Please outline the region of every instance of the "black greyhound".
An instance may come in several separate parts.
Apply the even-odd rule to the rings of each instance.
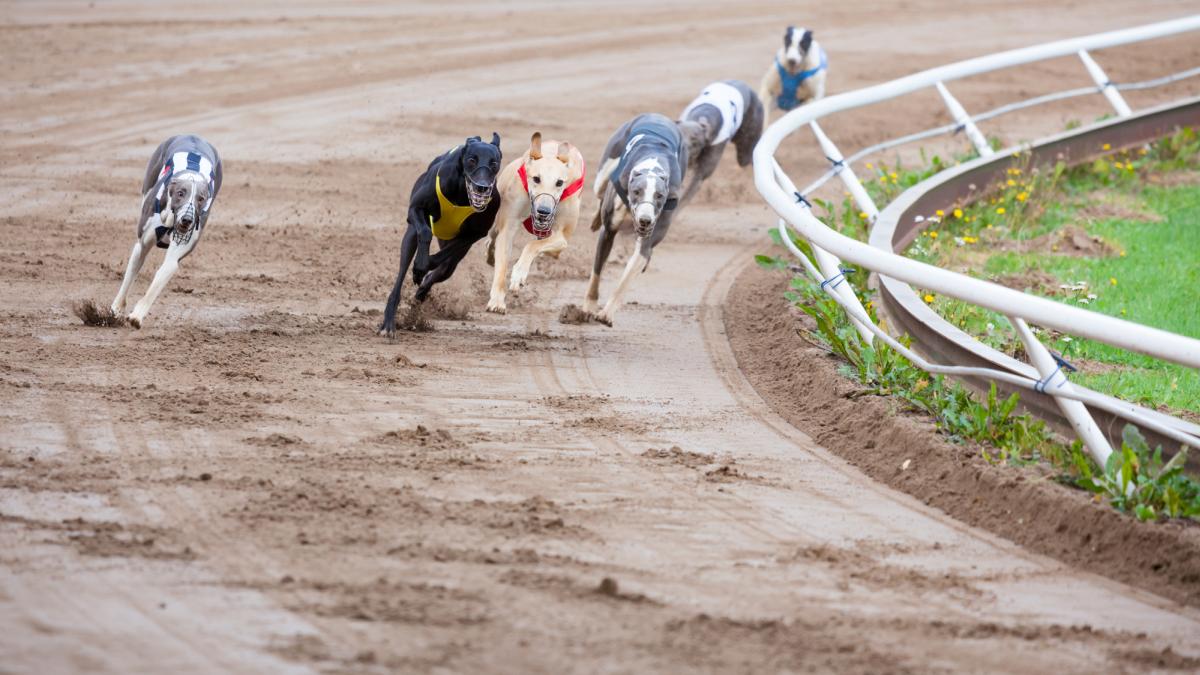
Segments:
[[[499,210],[501,199],[494,189],[502,158],[499,135],[494,133],[490,144],[474,136],[432,161],[426,171],[417,178],[411,193],[405,234],[402,241],[399,273],[387,302],[379,334],[390,337],[395,334],[395,317],[405,275],[410,265],[413,269],[413,280],[416,285],[415,302],[424,302],[432,285],[448,279],[474,243],[487,235]],[[433,237],[439,239],[439,250],[431,256],[429,250]]]

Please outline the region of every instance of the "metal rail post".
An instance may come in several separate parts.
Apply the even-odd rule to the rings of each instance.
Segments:
[[[1083,403],[1057,396],[1056,392],[1073,392],[1074,390],[1061,364],[1056,361],[1049,351],[1033,334],[1023,319],[1009,316],[1009,320],[1016,329],[1024,344],[1031,362],[1039,373],[1041,391],[1053,397],[1056,403],[1100,467],[1106,466],[1107,459],[1112,453],[1112,448]]]
[[[940,81],[935,84],[938,91],[955,121],[965,132],[981,157],[991,157],[994,153],[987,140],[977,127],[963,107]]]
[[[834,167],[835,174],[842,180],[855,202],[867,216],[868,223],[873,223],[880,211],[861,183],[851,166],[844,162],[844,157],[837,147],[822,130],[818,123],[814,120],[809,124],[821,147],[824,154]]]
[[[1078,54],[1097,86],[1116,111],[1119,117],[1128,117],[1132,115],[1132,110],[1116,88],[1114,84],[1086,50],[1080,50]]]

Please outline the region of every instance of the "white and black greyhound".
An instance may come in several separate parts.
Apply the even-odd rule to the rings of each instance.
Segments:
[[[119,315],[124,313],[127,295],[149,252],[155,245],[167,249],[164,260],[146,293],[127,317],[131,325],[139,329],[151,307],[177,269],[179,262],[195,248],[221,185],[222,177],[221,161],[215,148],[204,139],[193,135],[172,136],[157,147],[148,165],[142,188],[143,195],[141,212],[136,230],[137,238],[132,248],[122,284],[111,306],[113,313]]]
[[[736,149],[738,165],[743,168],[751,165],[754,148],[762,134],[764,123],[764,107],[760,99],[748,84],[733,79],[709,84],[684,110],[680,117],[679,126],[688,146],[689,165],[687,169],[689,179],[680,201],[681,208],[694,197],[702,182],[712,175],[719,163],[727,144],[732,141]]]
[[[593,267],[583,310],[609,327],[633,276],[648,266],[653,249],[666,235],[679,203],[680,190],[688,164],[688,149],[676,122],[660,114],[649,113],[638,116],[623,125],[609,140],[601,160],[594,188],[601,203],[590,229],[599,233]],[[618,284],[604,308],[597,312],[600,277],[618,231],[631,228],[636,236],[636,252],[629,260]]]

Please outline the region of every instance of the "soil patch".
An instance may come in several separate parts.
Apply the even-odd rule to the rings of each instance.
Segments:
[[[1051,481],[1042,469],[991,465],[977,450],[952,443],[938,433],[932,420],[899,410],[897,402],[884,398],[846,399],[840,392],[846,389],[836,361],[800,336],[811,324],[798,312],[780,314],[789,275],[751,266],[739,276],[726,301],[725,326],[741,370],[777,414],[875,479],[903,491],[956,518],[1063,562],[1200,608],[1200,527],[1187,522],[1143,523],[1092,500],[1088,494]],[[919,457],[902,471],[900,458]]]
[[[1117,250],[1100,237],[1093,235],[1077,225],[1067,225],[1054,231],[1038,237],[1020,241],[1005,241],[997,242],[997,249],[1025,253],[1040,253],[1051,255],[1092,258],[1109,257],[1117,254]]]

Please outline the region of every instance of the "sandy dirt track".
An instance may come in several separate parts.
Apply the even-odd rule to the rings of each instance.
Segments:
[[[725,334],[723,305],[734,279],[763,244],[770,215],[731,157],[675,225],[612,328],[558,324],[558,309],[581,299],[594,241],[584,227],[560,261],[541,261],[506,316],[485,315],[487,274],[480,245],[450,284],[437,288],[436,331],[383,340],[372,332],[393,277],[409,187],[430,157],[468,136],[498,130],[511,159],[534,130],[579,144],[590,164],[618,124],[645,109],[674,114],[709,80],[737,77],[756,84],[788,22],[815,25],[834,65],[833,92],[971,55],[1185,14],[1190,3],[914,2],[839,8],[771,3],[371,3],[295,2],[286,11],[250,3],[2,2],[0,10],[0,466],[0,672],[787,671],[1140,671],[1200,667],[1200,611],[1028,552],[873,482],[775,415],[742,376]],[[204,134],[223,152],[226,181],[203,240],[139,331],[84,328],[69,312],[75,299],[112,300],[129,250],[146,158],[163,137],[184,131]],[[825,127],[850,149],[886,134],[944,122],[935,98],[910,100]],[[1078,64],[1056,63],[960,88],[967,107],[981,108],[1052,88]],[[1114,79],[1153,76],[1195,61],[1196,45],[1173,39],[1112,66]],[[1016,122],[1016,136],[1105,111],[1096,103]],[[798,150],[785,156],[801,175],[821,168]]]

